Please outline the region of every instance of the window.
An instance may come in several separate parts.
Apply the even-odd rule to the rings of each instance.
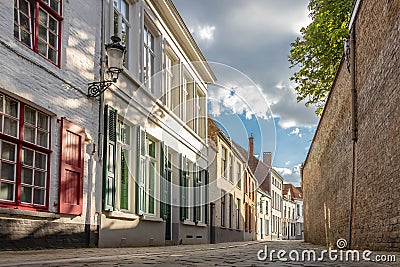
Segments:
[[[229,228],[232,228],[233,220],[233,195],[231,194],[229,194],[229,205],[228,210],[229,208],[228,212],[229,210]]]
[[[269,203],[270,202],[266,201],[266,209],[265,209],[267,216],[269,212],[268,207]]]
[[[181,113],[180,111],[182,121],[185,123],[186,123],[186,116],[187,102],[186,100],[188,96],[187,81],[186,77],[183,77],[182,80],[182,85],[181,106]]]
[[[130,134],[131,130],[129,125],[118,119],[117,134],[117,160],[118,164],[117,169],[117,177],[119,193],[119,209],[125,210],[129,210],[129,181],[130,174],[129,176],[130,171],[129,170],[131,159],[130,152],[131,154]]]
[[[224,227],[225,227],[226,221],[226,205],[225,200],[226,202],[226,195],[225,191],[221,191],[221,226]]]
[[[196,87],[194,96],[193,107],[194,108],[193,115],[193,125],[194,123],[193,129],[199,136],[200,134],[200,124],[201,116],[200,118],[201,111],[200,98],[200,94],[199,90],[196,85]]]
[[[236,179],[237,187],[240,188],[241,188],[241,166],[239,162],[237,162],[236,170],[237,172]]]
[[[153,92],[154,91],[153,84],[153,76],[155,73],[155,41],[154,36],[145,25],[144,30],[144,37],[143,35],[144,41],[143,66],[143,77],[145,85],[149,91]]]
[[[233,159],[232,154],[230,154],[229,159],[229,165],[230,169],[229,170],[229,181],[233,183],[234,169]]]
[[[263,213],[263,205],[261,200],[260,199],[259,207],[260,213]]]
[[[62,18],[61,9],[61,0],[14,0],[14,37],[21,42],[59,67],[61,40],[61,33],[60,35]]]
[[[112,30],[112,35],[120,37],[122,45],[126,46],[126,50],[124,64],[125,67],[128,68],[128,64],[129,42],[129,33],[130,29],[129,20],[129,4],[124,0],[113,0],[113,6],[114,14]]]
[[[236,209],[236,229],[240,229],[241,213],[240,214],[241,206],[241,201],[238,197],[236,201],[237,202]]]
[[[146,144],[147,142],[146,149],[147,147],[146,156],[147,156],[146,161],[146,167],[147,173],[145,182],[146,184],[146,193],[145,208],[145,212],[149,214],[155,214],[155,193],[156,187],[155,189],[156,182],[155,184],[157,170],[156,172],[156,142],[149,138],[146,138]]]
[[[177,78],[176,77],[174,69],[176,68],[174,62],[170,53],[167,53],[165,59],[165,102],[166,106],[170,109],[174,109],[172,103],[175,103],[174,99],[173,90],[175,86],[175,82],[173,81]]]
[[[226,148],[222,147],[221,156],[221,175],[224,177],[226,177],[226,174],[225,173],[227,165],[226,158],[227,151]]]
[[[50,151],[49,134],[50,136],[50,116],[21,102],[0,94],[0,115],[1,119],[0,128],[0,168],[1,172],[0,181],[0,202],[4,204],[35,207],[39,209],[43,209],[47,207],[48,183],[48,171]]]

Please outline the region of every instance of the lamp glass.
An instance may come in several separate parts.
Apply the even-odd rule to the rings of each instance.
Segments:
[[[118,48],[113,47],[109,47],[107,50],[108,62],[108,71],[111,72],[120,72],[122,69],[124,57],[124,51]]]

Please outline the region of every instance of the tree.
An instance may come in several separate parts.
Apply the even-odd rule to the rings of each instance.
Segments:
[[[349,37],[348,25],[355,0],[310,0],[308,7],[312,21],[307,27],[300,30],[301,34],[291,45],[290,54],[288,58],[292,68],[299,67],[290,79],[296,83],[297,101],[306,101],[305,106],[313,105],[317,106],[316,114],[321,115],[328,94],[333,81],[342,56],[344,40]]]

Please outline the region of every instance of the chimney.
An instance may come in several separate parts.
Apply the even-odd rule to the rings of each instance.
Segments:
[[[249,152],[249,157],[255,156],[254,155],[254,137],[252,132],[251,135],[249,138],[249,146],[248,144],[249,148],[248,146]]]
[[[263,152],[263,163],[267,165],[268,167],[272,167],[272,153],[270,152]]]

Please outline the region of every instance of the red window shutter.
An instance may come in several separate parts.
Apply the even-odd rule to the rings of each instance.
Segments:
[[[62,118],[61,123],[60,162],[59,199],[59,212],[65,214],[81,215],[82,211],[83,185],[84,157],[85,129],[71,122],[64,118]]]

